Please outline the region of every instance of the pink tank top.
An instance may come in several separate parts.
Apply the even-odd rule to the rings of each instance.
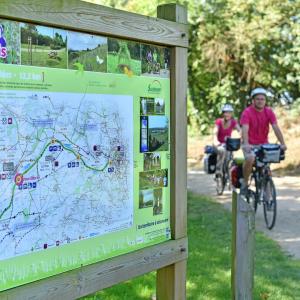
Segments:
[[[223,126],[222,118],[220,118],[215,121],[215,125],[219,128],[217,137],[219,142],[221,143],[225,143],[225,141],[226,137],[230,137],[234,128],[236,127],[237,123],[238,122],[234,119],[232,119],[231,118],[229,127],[225,129]]]

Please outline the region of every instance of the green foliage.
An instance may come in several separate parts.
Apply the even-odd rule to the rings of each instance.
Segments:
[[[300,7],[300,1],[278,0],[256,0],[248,1],[220,0],[218,1],[205,1],[199,10],[200,14],[194,17],[190,32],[189,67],[189,84],[191,96],[195,106],[199,112],[200,121],[202,125],[209,124],[212,120],[220,115],[220,106],[227,102],[234,104],[238,115],[247,104],[247,96],[252,88],[259,86],[267,87],[274,95],[274,100],[279,101],[285,91],[294,99],[299,97],[300,78],[299,74],[300,68],[300,41],[299,37],[300,25],[298,12]]]
[[[107,72],[110,73],[124,73],[124,71],[123,69],[119,67],[119,63],[118,56],[114,54],[109,53],[107,56],[108,57]],[[135,60],[131,59],[130,62],[130,69],[133,73],[135,75],[140,75],[141,73],[141,61],[139,60]]]
[[[37,28],[35,25],[29,24],[24,24],[21,28],[21,43],[24,44],[28,44],[30,38],[33,45],[45,46],[49,46],[50,48],[54,50],[58,50],[66,47],[66,40],[63,40],[63,37],[57,32],[56,31],[53,37],[46,35],[44,35],[39,33]]]
[[[110,38],[109,37],[108,44],[108,52],[118,53],[120,50],[120,48],[125,48],[130,54],[130,58],[138,60],[142,59],[141,58],[141,53],[140,44],[135,42],[132,42],[121,40]]]
[[[188,198],[188,220],[189,252],[187,276],[187,299],[194,300],[209,300],[213,299],[218,300],[231,299],[231,220],[231,214],[227,211],[219,204],[215,203],[208,197],[190,194]],[[300,260],[294,260],[283,254],[278,245],[260,233],[256,233],[256,243],[254,299],[291,300],[300,298],[300,287],[299,285],[300,275],[299,271],[300,265]],[[151,296],[155,294],[155,272],[148,274],[104,290],[94,295],[89,296],[81,299],[90,300],[142,300],[151,299]]]

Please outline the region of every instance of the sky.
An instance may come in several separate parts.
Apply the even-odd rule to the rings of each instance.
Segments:
[[[168,118],[165,116],[149,116],[149,125],[148,123],[149,128],[163,128],[168,127]]]
[[[86,50],[87,48],[91,49],[95,49],[99,44],[107,44],[107,38],[105,37],[98,36],[69,31],[68,34],[68,48],[74,50]]]
[[[144,191],[140,191],[143,195],[144,202],[146,202],[152,200],[153,200],[154,196],[153,195],[153,190],[142,190]]]
[[[36,26],[37,29],[40,34],[53,38],[56,32],[60,34],[62,37],[64,41],[67,35],[67,31],[65,30],[54,28],[43,26]],[[20,25],[23,26],[23,25],[24,24]]]

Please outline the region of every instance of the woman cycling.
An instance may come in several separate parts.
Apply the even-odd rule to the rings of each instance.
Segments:
[[[216,176],[218,176],[221,172],[224,161],[226,154],[226,150],[224,146],[226,141],[227,137],[231,137],[232,132],[235,128],[239,133],[240,131],[240,127],[237,121],[233,118],[232,113],[233,115],[233,109],[232,105],[228,104],[226,104],[222,106],[222,117],[217,119],[215,122],[214,135],[214,139],[213,143],[217,150],[217,155]]]

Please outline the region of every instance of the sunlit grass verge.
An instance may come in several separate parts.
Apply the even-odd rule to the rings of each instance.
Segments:
[[[187,281],[187,299],[212,300],[216,299],[220,300],[231,299],[231,220],[231,214],[227,211],[219,204],[213,202],[210,198],[191,194],[189,194],[188,201],[188,219],[189,253]],[[283,253],[275,242],[265,237],[263,234],[257,233],[256,238],[255,285],[254,299],[285,300],[300,299],[300,261],[292,259]],[[148,274],[104,290],[95,294],[81,299],[92,300],[139,300],[150,299],[155,293],[155,272]]]

